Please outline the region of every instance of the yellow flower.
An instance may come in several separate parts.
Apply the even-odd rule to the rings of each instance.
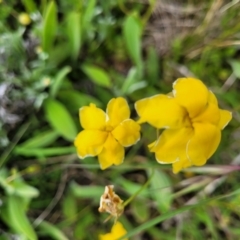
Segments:
[[[120,238],[126,234],[127,232],[124,228],[122,224],[120,222],[116,222],[112,228],[111,231],[111,233],[108,233],[103,235],[99,235],[99,240],[116,240]],[[127,240],[127,238],[126,238],[123,240]]]
[[[130,110],[126,100],[124,98],[118,97],[110,100],[108,104],[106,113],[92,103],[88,106],[83,107],[79,109],[80,122],[84,130],[79,133],[76,138],[74,143],[77,149],[78,154],[81,159],[90,156],[98,156],[101,169],[105,169],[113,165],[118,165],[123,162],[125,153],[124,147],[130,146],[136,143],[140,138],[140,125],[130,118]]]
[[[32,22],[31,21],[29,14],[25,13],[21,13],[20,15],[19,13],[18,20],[20,23],[20,24],[24,25],[28,25]]]
[[[136,110],[140,118],[139,123],[147,122],[151,125],[159,129],[165,129],[156,141],[149,145],[150,151],[155,153],[156,160],[160,163],[164,164],[168,164],[172,163],[174,173],[178,172],[182,169],[193,165],[198,166],[203,166],[216,150],[220,142],[221,136],[221,131],[228,123],[232,117],[232,113],[226,110],[219,109],[217,100],[214,94],[206,88],[202,81],[192,78],[180,78],[175,81],[173,85],[173,91],[166,95],[161,94],[148,98],[137,101],[135,105]]]

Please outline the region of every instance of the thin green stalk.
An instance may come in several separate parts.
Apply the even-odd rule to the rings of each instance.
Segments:
[[[22,126],[13,139],[12,143],[9,146],[9,147],[5,150],[0,158],[0,169],[7,160],[10,154],[21,138],[28,128],[31,122],[30,120],[29,122],[28,122]]]
[[[147,188],[147,187],[150,183],[152,178],[154,175],[154,169],[152,169],[152,172],[149,178],[143,186],[129,198],[123,203],[123,207],[125,207],[140,194],[140,192]]]

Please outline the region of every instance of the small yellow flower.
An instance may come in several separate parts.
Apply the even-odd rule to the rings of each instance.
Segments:
[[[18,20],[20,23],[20,24],[24,25],[28,25],[32,22],[31,21],[29,14],[25,13],[21,13],[20,15],[19,13]]]
[[[208,90],[201,80],[190,78],[180,78],[175,81],[173,85],[173,91],[166,95],[161,94],[148,98],[143,99],[136,102],[135,107],[137,112],[140,117],[139,123],[147,122],[151,125],[159,129],[165,129],[156,141],[149,145],[150,151],[155,153],[156,160],[160,163],[164,164],[168,164],[172,163],[174,173],[178,172],[182,169],[193,165],[198,166],[203,166],[216,150],[220,142],[221,136],[221,131],[228,123],[232,117],[232,113],[226,110],[219,109],[217,100],[214,94]]]
[[[130,110],[126,100],[124,98],[118,97],[110,100],[108,104],[106,113],[102,110],[91,103],[90,106],[81,107],[79,111],[80,122],[84,130],[78,134],[74,142],[77,149],[78,156],[82,159],[89,156],[98,156],[101,169],[105,169],[113,165],[118,165],[123,162],[125,153],[124,147],[130,146],[136,143],[140,138],[140,125],[130,118]]]
[[[126,234],[127,232],[124,228],[122,224],[120,222],[116,222],[113,226],[110,233],[108,233],[103,235],[99,235],[99,240],[117,240]],[[124,240],[128,240],[126,237]]]

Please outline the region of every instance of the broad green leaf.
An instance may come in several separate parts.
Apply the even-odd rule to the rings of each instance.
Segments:
[[[49,60],[49,64],[50,64],[57,67],[66,59],[69,57],[70,51],[70,47],[68,42],[65,42],[57,44],[53,48],[49,50],[50,59]]]
[[[94,96],[89,95],[73,90],[61,90],[58,95],[58,98],[65,104],[67,108],[72,110],[75,112],[77,112],[80,107],[88,105],[91,103],[93,103],[100,107],[103,105],[98,99],[93,97]]]
[[[86,234],[86,232],[85,230],[92,226],[96,220],[92,212],[88,211],[87,211],[84,216],[84,218],[80,219],[79,220],[76,224],[76,227],[74,229],[74,239],[78,240],[85,239],[92,239],[92,233],[90,232]]]
[[[23,198],[33,198],[38,196],[39,194],[39,193],[38,189],[35,188],[31,186],[26,184],[25,182],[21,181],[13,181],[13,183],[11,184],[14,189],[14,193],[19,196]]]
[[[61,147],[43,148],[26,148],[16,147],[15,151],[14,152],[15,154],[22,155],[27,157],[31,156],[40,157],[44,157],[60,155],[71,154],[76,152],[75,147]]]
[[[82,26],[84,33],[86,32],[92,19],[94,15],[94,11],[96,3],[96,0],[89,0],[89,2],[88,0],[85,8],[83,12],[82,25]]]
[[[77,134],[77,130],[74,122],[71,115],[70,115],[68,111],[63,104],[55,100],[51,99],[47,99],[44,103],[44,108],[46,117],[49,123],[53,128],[53,129],[57,131],[61,136],[70,141],[74,140]]]
[[[80,13],[76,12],[70,12],[67,17],[67,31],[68,39],[70,47],[70,52],[72,59],[76,60],[79,54],[81,43],[81,17]]]
[[[147,203],[146,204],[146,199],[144,199],[138,198],[140,199],[136,199],[131,202],[131,208],[135,217],[137,218],[138,222],[142,222],[146,221],[149,217],[150,212],[149,214],[150,209]]]
[[[37,228],[38,232],[39,230],[39,235],[48,236],[46,237],[51,237],[51,239],[60,240],[68,240],[68,239],[64,233],[58,228],[52,224],[46,221],[42,221],[38,227]]]
[[[240,78],[240,61],[232,60],[230,61],[229,62],[232,68],[234,75],[238,78]]]
[[[139,64],[140,66],[142,61],[141,56],[141,34],[142,30],[140,24],[138,20],[135,16],[130,15],[128,16],[127,16],[123,24],[123,33],[126,46],[129,54],[133,62],[139,67]]]
[[[74,196],[81,198],[86,198],[95,199],[99,200],[101,195],[102,195],[104,191],[104,187],[96,186],[85,186],[79,185],[75,182],[71,182],[70,185],[70,190]]]
[[[148,50],[148,52],[146,64],[147,75],[148,83],[155,84],[159,81],[159,63],[158,54],[154,48],[153,47],[149,47]]]
[[[50,88],[50,96],[53,98],[55,98],[56,95],[61,86],[63,81],[65,77],[71,70],[72,69],[68,66],[65,67],[60,70],[55,78],[53,83]]]
[[[87,76],[95,83],[100,86],[109,87],[111,86],[111,80],[108,74],[102,69],[98,67],[92,65],[88,65],[86,64],[82,66],[82,69]]]
[[[153,177],[151,181],[151,188],[152,188],[150,192],[158,207],[161,213],[166,212],[170,209],[171,205],[172,197],[171,193],[172,193],[170,180],[169,179],[167,175],[162,171],[160,170],[156,170]]]
[[[123,93],[121,94],[129,94],[129,89],[133,84],[137,82],[138,78],[137,77],[137,69],[134,67],[132,67],[129,71],[127,76],[122,86],[121,92]]]
[[[27,198],[28,199],[36,197],[39,195],[39,190],[31,186],[24,182],[24,181],[21,177],[16,171],[13,176],[13,172],[10,176],[10,173],[4,168],[0,170],[0,186],[6,191],[7,195],[12,195],[12,194],[16,195],[25,199]],[[12,181],[7,180],[10,178],[11,179],[12,177]]]
[[[62,207],[62,211],[66,219],[70,219],[72,220],[76,219],[78,211],[77,206],[76,198],[69,190],[66,195],[64,197]]]
[[[37,236],[33,228],[28,219],[24,210],[24,204],[25,206],[23,199],[19,197],[14,195],[10,195],[7,199],[7,209],[6,213],[7,213],[8,222],[10,225],[15,231],[24,235],[30,240],[34,240],[37,239]]]
[[[43,18],[42,37],[42,46],[44,51],[47,52],[52,48],[53,42],[54,42],[57,29],[57,7],[54,1],[50,1],[48,5]]]
[[[29,139],[23,143],[17,146],[18,147],[27,149],[28,148],[38,148],[47,146],[54,142],[59,136],[59,135],[56,131],[52,130],[48,130],[48,131],[38,133],[37,135],[32,138]]]
[[[121,177],[118,177],[115,181],[124,188],[124,189],[130,196],[132,195],[141,189],[142,185],[138,184]],[[148,197],[149,194],[147,193],[150,192],[146,189],[144,189],[138,196],[144,197],[144,198]]]
[[[128,94],[130,94],[136,91],[146,87],[148,86],[148,83],[145,81],[140,81],[135,83],[134,83],[130,86],[128,90]]]
[[[108,104],[109,100],[110,99],[114,96],[112,94],[108,89],[97,87],[99,88],[95,88],[96,96],[101,96],[101,102],[106,106]],[[100,101],[100,98],[99,99]]]
[[[27,12],[30,13],[35,12],[37,9],[35,2],[32,0],[21,0],[21,1],[23,4]]]

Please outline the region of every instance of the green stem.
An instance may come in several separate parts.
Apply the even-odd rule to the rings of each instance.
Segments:
[[[160,130],[158,129],[156,129],[157,138],[157,140],[160,134]]]
[[[117,3],[118,1],[118,5],[122,12],[126,15],[130,15],[130,13],[126,7],[125,6],[123,2],[121,1],[123,0],[118,0]]]
[[[2,167],[7,160],[14,148],[17,144],[18,142],[26,131],[30,125],[31,122],[30,121],[28,122],[22,126],[18,132],[13,139],[12,142],[6,150],[5,150],[0,158],[0,167]]]
[[[152,172],[149,178],[143,186],[129,198],[123,203],[123,207],[125,207],[140,194],[140,192],[147,188],[147,187],[150,183],[152,178],[154,175],[154,169],[152,169]]]
[[[143,26],[145,27],[152,14],[154,8],[156,3],[156,0],[152,0],[154,1],[148,1],[151,3],[149,3],[150,5],[147,10],[142,19]]]

